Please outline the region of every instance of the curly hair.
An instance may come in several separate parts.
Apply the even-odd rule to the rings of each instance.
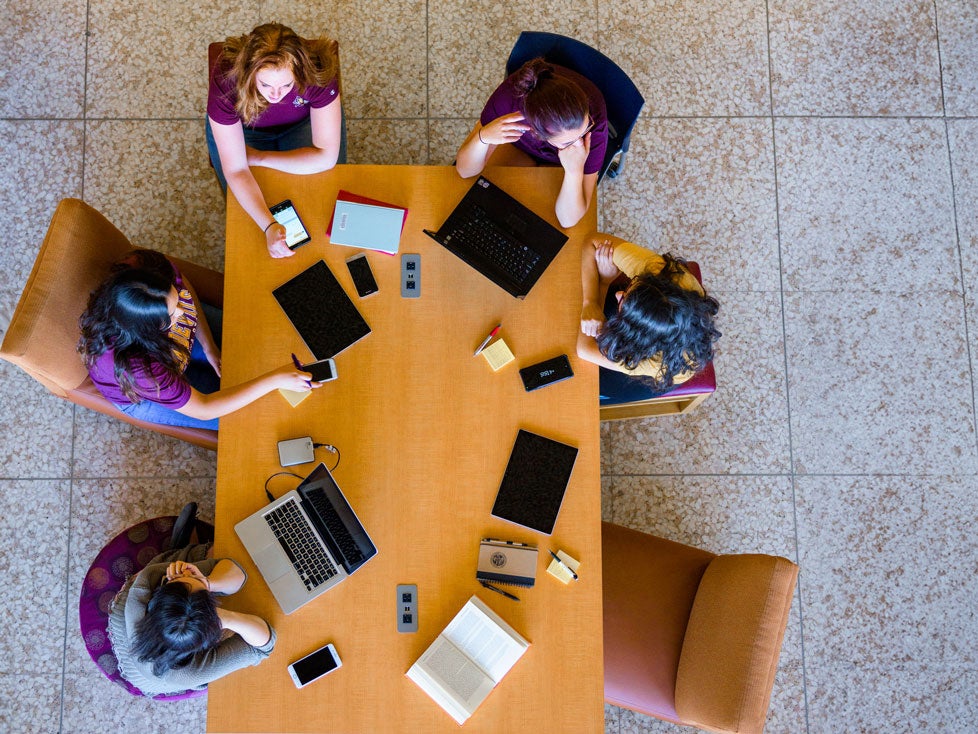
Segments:
[[[538,138],[545,140],[565,131],[579,128],[585,121],[589,112],[589,101],[583,89],[572,80],[555,74],[555,67],[541,58],[535,58],[525,63],[513,76],[513,85],[517,98],[522,100],[524,118]]]
[[[162,254],[147,250],[136,250],[112,267],[112,275],[90,294],[87,307],[79,321],[81,336],[77,348],[87,367],[91,369],[99,358],[108,350],[113,350],[114,378],[130,402],[137,403],[143,399],[136,389],[133,373],[138,370],[149,376],[153,376],[152,367],[161,367],[172,379],[181,379],[181,364],[189,355],[186,348],[169,338],[170,317],[166,300],[175,282],[175,273],[171,264]]]
[[[294,76],[297,93],[302,94],[308,86],[326,86],[338,77],[338,43],[324,36],[313,40],[303,40],[290,28],[275,22],[257,26],[250,34],[227,38],[222,49],[222,61],[227,67],[226,77],[233,81],[237,92],[236,112],[245,125],[250,125],[264,112],[269,103],[258,91],[256,76],[264,68],[287,68]]]
[[[171,670],[187,665],[196,653],[212,648],[218,644],[222,635],[222,627],[215,600],[208,590],[192,591],[186,583],[166,583],[153,591],[144,616],[136,625],[132,651],[141,662],[152,662],[154,676],[162,676]]]
[[[722,335],[715,327],[714,320],[720,305],[714,298],[682,287],[678,282],[688,273],[681,261],[667,254],[664,267],[657,274],[643,273],[633,278],[624,293],[618,311],[606,321],[596,340],[599,351],[610,360],[632,371],[645,360],[656,358],[661,361],[662,371],[656,376],[636,376],[657,392],[665,392],[673,386],[675,378],[682,373],[701,369],[714,357],[713,342]]]

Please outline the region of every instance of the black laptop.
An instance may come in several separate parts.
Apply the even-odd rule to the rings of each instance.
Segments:
[[[524,298],[559,252],[568,238],[564,234],[484,177],[480,176],[437,232],[423,231],[465,262],[515,297]]]

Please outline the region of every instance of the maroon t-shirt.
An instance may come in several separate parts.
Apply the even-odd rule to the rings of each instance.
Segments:
[[[575,82],[587,95],[589,106],[589,113],[595,125],[591,132],[589,155],[584,166],[584,174],[598,173],[602,167],[607,147],[608,133],[608,124],[605,100],[596,86],[585,77],[567,68],[553,65],[555,76],[567,78]],[[509,76],[491,95],[480,117],[481,124],[486,125],[501,116],[515,112],[524,112],[523,99],[516,96],[513,80],[513,76]],[[542,162],[559,164],[558,150],[547,141],[539,139],[531,129],[512,145]]]
[[[325,87],[309,86],[300,95],[295,87],[277,103],[269,104],[266,108],[248,127],[257,129],[283,125],[290,125],[302,121],[308,117],[310,108],[324,108],[337,99],[339,92],[337,80],[335,79]],[[208,94],[207,115],[218,124],[231,125],[241,120],[235,109],[238,98],[234,83],[226,77],[228,65],[220,60],[211,68]]]

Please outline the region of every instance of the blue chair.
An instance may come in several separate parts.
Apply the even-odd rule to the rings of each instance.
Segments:
[[[633,127],[645,102],[638,89],[621,68],[602,53],[579,41],[553,33],[523,31],[517,40],[506,64],[506,75],[510,75],[532,58],[542,57],[550,62],[573,70],[588,78],[601,92],[605,99],[609,121],[609,140],[604,162],[599,173],[599,182],[606,174],[610,178],[616,178],[622,171]]]

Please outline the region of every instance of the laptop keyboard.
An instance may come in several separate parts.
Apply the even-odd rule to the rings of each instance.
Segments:
[[[312,505],[329,530],[334,540],[339,547],[349,567],[354,566],[363,560],[364,556],[354,539],[323,491],[314,491],[306,494],[306,498]]]
[[[446,240],[457,238],[482,255],[489,261],[512,278],[518,283],[522,283],[540,260],[540,255],[525,245],[503,234],[492,221],[487,212],[477,205],[472,204],[470,210],[470,217],[463,221],[453,230],[446,235]]]
[[[317,536],[301,512],[295,501],[288,501],[265,515],[266,520],[308,590],[312,590],[337,575],[337,570],[322,546]]]

